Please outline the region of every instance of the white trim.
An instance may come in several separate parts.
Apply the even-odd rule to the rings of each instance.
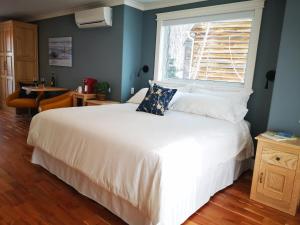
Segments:
[[[163,39],[163,22],[167,20],[183,19],[187,18],[203,16],[215,15],[220,14],[233,13],[247,11],[254,11],[253,25],[250,39],[246,74],[245,83],[240,89],[248,90],[252,90],[257,50],[263,9],[264,7],[264,0],[252,0],[254,1],[249,1],[234,3],[205,7],[176,11],[165,13],[157,14],[157,27],[156,48],[155,57],[154,80],[157,81],[162,81],[162,74],[160,70],[162,62],[162,44],[161,40]],[[230,88],[237,88],[237,86],[229,83],[220,82],[190,81],[188,82],[202,85],[206,84],[209,86],[222,86]],[[186,83],[186,81],[181,81],[182,83]]]
[[[258,45],[260,32],[261,23],[263,10],[263,7],[259,8],[256,8],[254,18],[252,30],[250,39],[248,57],[247,69],[246,74],[249,75],[244,78],[246,78],[245,83],[245,88],[249,90],[250,89],[252,89],[253,82],[255,69],[256,64],[257,52]]]
[[[154,80],[158,81],[161,80],[161,77],[159,77],[159,74],[162,74],[160,70],[162,68],[161,65],[162,51],[160,51],[162,48],[162,44],[161,39],[163,39],[162,25],[163,21],[162,20],[158,20],[157,23],[157,27],[156,42],[155,57],[154,74]]]
[[[162,8],[170,7],[180,5],[194,3],[199,2],[208,1],[210,0],[167,0],[169,1],[157,2],[145,3],[144,6],[144,10],[151,10],[155,9]]]
[[[179,19],[200,16],[198,15],[205,16],[212,15],[229,13],[236,12],[247,11],[256,9],[263,8],[265,0],[251,0],[253,1],[248,1],[218,5],[205,7],[182,10],[164,13],[157,14],[157,20],[166,20]]]

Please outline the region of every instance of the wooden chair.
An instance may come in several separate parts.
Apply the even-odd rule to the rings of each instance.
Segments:
[[[39,112],[40,112],[52,109],[60,108],[73,107],[73,96],[74,92],[70,91],[61,95],[48,99],[41,100],[39,106]]]
[[[19,97],[20,95],[20,90],[17,90],[6,98],[6,105],[9,107],[13,107],[17,109],[28,109],[28,111],[30,115],[35,108],[35,110],[38,108],[39,102],[43,97],[43,95],[42,94],[38,94],[36,98],[29,98]]]

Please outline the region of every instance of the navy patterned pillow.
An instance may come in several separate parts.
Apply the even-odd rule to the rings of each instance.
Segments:
[[[170,89],[161,87],[156,84],[155,83],[151,89],[150,87],[144,99],[137,109],[136,111],[140,111],[149,113],[157,115],[163,116],[165,111],[168,110],[168,106],[170,102],[175,94],[177,90],[178,89]]]

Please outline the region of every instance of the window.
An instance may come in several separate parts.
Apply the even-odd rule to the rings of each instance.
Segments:
[[[155,79],[160,81],[179,82],[206,82],[212,85],[226,85],[230,86],[234,85],[244,88],[251,88],[252,84],[259,32],[263,3],[263,1],[250,1],[203,8],[158,14],[158,24],[157,41],[156,58]]]

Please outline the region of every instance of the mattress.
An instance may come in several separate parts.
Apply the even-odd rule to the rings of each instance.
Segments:
[[[134,111],[138,105],[132,104],[113,105],[52,110],[41,113],[34,117],[31,124],[28,139],[28,143],[34,146],[41,152],[65,166],[81,174],[84,178],[93,183],[100,189],[125,202],[138,211],[145,225],[155,224],[166,225],[179,224],[183,222],[200,207],[207,202],[212,194],[232,183],[234,179],[234,169],[237,160],[241,162],[253,156],[253,148],[248,125],[245,121],[235,124],[224,121],[186,113],[170,111],[163,117]],[[221,185],[212,185],[213,180],[207,181],[210,173],[229,161],[232,162],[228,169],[230,173]],[[130,224],[138,224],[123,214],[107,207]],[[68,183],[66,177],[62,177],[56,174]]]

